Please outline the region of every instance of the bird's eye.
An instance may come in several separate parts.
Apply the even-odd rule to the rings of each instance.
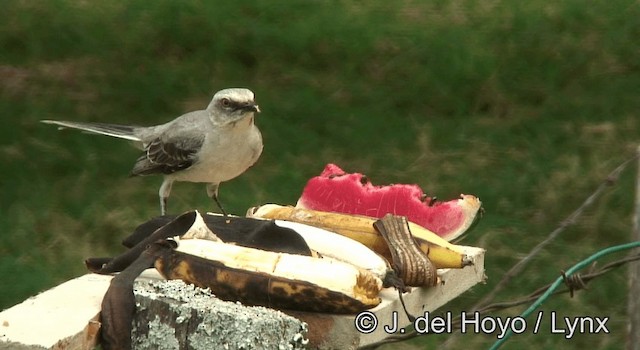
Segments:
[[[221,105],[224,107],[229,107],[230,105],[230,100],[227,98],[223,98],[221,101]]]

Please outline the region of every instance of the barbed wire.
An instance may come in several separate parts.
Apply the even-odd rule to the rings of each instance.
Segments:
[[[533,259],[538,254],[567,228],[575,224],[582,215],[585,210],[590,206],[609,188],[616,184],[620,175],[630,163],[636,160],[640,156],[634,155],[617,166],[600,184],[596,189],[579,207],[560,223],[558,227],[551,232],[546,238],[529,251],[529,253],[507,271],[493,289],[471,308],[471,311],[478,310],[495,299],[496,295],[506,287],[514,277],[518,276],[522,271]]]
[[[637,241],[607,248],[599,251],[570,268],[566,273],[562,272],[562,276],[556,279],[544,293],[536,299],[534,303],[521,314],[519,317],[526,318],[534,311],[546,300],[550,297],[553,293],[563,282],[567,283],[567,275],[571,276],[577,271],[591,264],[604,256],[622,251],[640,247],[640,241]],[[496,350],[513,335],[512,329],[509,329],[503,337],[497,340],[489,350]],[[574,286],[569,286],[569,290],[572,294]]]
[[[610,172],[590,196],[585,199],[581,205],[566,218],[542,241],[533,248],[517,263],[510,269],[505,274],[489,293],[488,293],[469,310],[485,313],[503,310],[532,302],[544,295],[557,281],[541,287],[525,297],[516,300],[501,302],[492,302],[498,293],[506,287],[528,264],[538,254],[567,228],[575,224],[586,209],[594,203],[608,189],[617,184],[620,175],[630,163],[638,159],[640,154],[636,154],[623,162]],[[593,264],[587,273],[566,273],[562,270],[560,278],[567,288],[559,291],[550,291],[545,299],[553,295],[569,293],[572,298],[576,290],[586,289],[589,282],[602,276],[619,267],[634,261],[640,260],[640,254],[636,254],[611,262],[598,269]],[[403,334],[392,335],[380,341],[361,348],[363,350],[372,350],[386,344],[408,340],[418,336],[423,335],[414,329]],[[453,329],[458,330],[460,327],[459,322],[453,322]],[[452,319],[458,321],[461,316],[457,316]],[[599,254],[603,251],[598,251],[594,255]]]
[[[581,289],[588,289],[588,283],[626,264],[640,260],[640,254],[635,254],[608,263],[599,268],[593,263],[587,273],[576,273],[568,276],[564,271],[560,271],[560,277],[564,283],[566,288],[552,292],[549,296],[555,296],[569,293],[572,298],[574,293]],[[505,310],[533,302],[542,296],[555,283],[550,283],[540,287],[530,294],[519,299],[515,300],[500,302],[495,302],[482,307],[481,309],[475,310],[481,314]],[[362,350],[372,350],[386,344],[408,340],[424,334],[418,333],[415,329],[402,334],[393,335],[373,344],[360,348]],[[459,315],[452,318],[452,330],[459,330],[461,326]],[[640,242],[633,242],[639,244],[640,246]]]
[[[582,274],[578,273],[567,277],[566,272],[560,271],[567,289],[556,291],[552,294],[556,295],[569,293],[572,298],[575,291],[582,289],[588,289],[588,283],[593,280],[604,275],[612,270],[631,262],[640,260],[640,254],[630,256],[611,262],[596,270],[594,263],[588,273]],[[503,310],[509,308],[522,305],[530,302],[536,299],[551,287],[552,283],[549,283],[533,292],[527,296],[521,299],[513,301],[492,303],[477,311],[481,312],[479,313]]]

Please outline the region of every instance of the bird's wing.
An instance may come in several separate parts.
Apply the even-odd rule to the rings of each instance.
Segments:
[[[145,148],[145,154],[138,158],[131,172],[131,176],[158,174],[169,174],[189,168],[196,160],[196,155],[202,146],[204,139],[204,135],[200,137],[163,139],[162,135],[148,143]]]

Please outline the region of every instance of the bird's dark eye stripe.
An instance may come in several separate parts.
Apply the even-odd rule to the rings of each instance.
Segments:
[[[234,100],[231,100],[227,98],[222,98],[219,103],[220,106],[226,108],[230,109],[230,110],[235,112],[235,111],[247,109],[254,106],[256,102],[250,101],[242,102]]]
[[[223,98],[220,102],[220,104],[224,107],[228,107],[234,109],[234,110],[237,109],[241,108],[244,104],[237,101],[231,100],[227,98]]]

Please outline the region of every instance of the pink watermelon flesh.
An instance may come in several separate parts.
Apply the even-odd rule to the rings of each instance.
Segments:
[[[432,199],[426,196],[419,186],[410,184],[398,184],[383,186],[375,186],[361,173],[346,173],[335,164],[328,164],[320,175],[309,180],[296,206],[303,208],[323,211],[362,215],[379,218],[388,213],[405,216],[411,221],[426,228],[444,238],[450,241],[455,239],[462,235],[474,222],[481,205],[480,201],[473,195],[461,195],[461,198],[444,202],[436,202],[430,205]]]

